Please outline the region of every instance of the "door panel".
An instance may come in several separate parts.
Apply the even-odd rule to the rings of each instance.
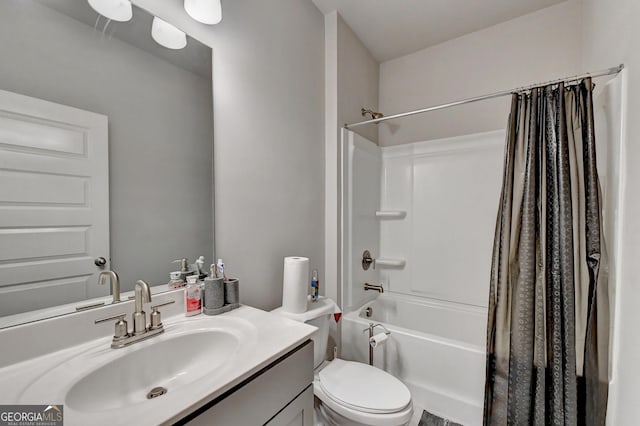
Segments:
[[[0,316],[83,300],[109,293],[109,287],[97,285],[97,275],[102,269],[95,266],[93,260],[100,255],[109,259],[108,172],[108,120],[106,116],[0,90]]]

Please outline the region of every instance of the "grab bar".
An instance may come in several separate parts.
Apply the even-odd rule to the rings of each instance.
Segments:
[[[383,267],[387,267],[400,268],[405,266],[406,262],[404,259],[396,259],[386,258],[374,259],[368,249],[363,252],[361,263],[363,270],[367,271],[372,264],[374,270],[376,265]]]
[[[375,260],[375,262],[378,266],[385,267],[401,267],[405,266],[406,262],[405,260],[399,259],[388,259],[383,258]]]
[[[375,215],[377,218],[384,219],[402,219],[406,217],[406,211],[392,210],[388,210],[390,211],[376,211]]]

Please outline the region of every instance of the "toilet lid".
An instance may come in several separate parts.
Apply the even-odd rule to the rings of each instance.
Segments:
[[[386,413],[396,412],[405,408],[411,402],[411,396],[407,387],[396,378],[384,371],[366,364],[336,359],[320,371],[318,375],[321,386],[333,399],[340,401],[356,409],[369,412]]]

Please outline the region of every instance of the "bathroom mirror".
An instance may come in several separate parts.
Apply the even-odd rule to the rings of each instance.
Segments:
[[[202,254],[208,266],[213,257],[213,163],[212,58],[211,49],[187,35],[185,47],[172,50],[157,43],[151,35],[155,17],[133,5],[132,18],[126,22],[111,21],[97,13],[85,0],[3,0],[0,4],[0,198],[0,327],[73,312],[88,301],[111,303],[109,281],[99,286],[97,276],[101,271],[112,270],[119,274],[123,301],[140,278],[155,286],[154,292],[166,291],[170,272],[180,267],[171,261],[187,257],[191,264]]]

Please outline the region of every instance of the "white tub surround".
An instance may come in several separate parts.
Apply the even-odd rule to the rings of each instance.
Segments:
[[[384,293],[375,300],[344,316],[342,328],[342,352],[345,359],[368,362],[368,336],[362,332],[371,322],[383,324],[391,333],[383,346],[374,349],[374,365],[396,376],[410,389],[415,407],[424,407],[433,413],[471,426],[481,424],[484,382],[486,310],[481,308],[428,300],[396,294]],[[371,307],[372,317],[367,317],[365,310]]]
[[[403,220],[383,220],[379,222],[380,242],[379,257],[406,259],[406,267],[380,270],[380,280],[388,286],[384,289],[393,292],[483,307],[487,306],[493,235],[501,185],[504,142],[504,130],[381,148],[382,167],[380,209],[386,211],[398,210],[407,212]]]
[[[501,183],[504,130],[491,132],[382,148],[352,132],[346,130],[343,142],[342,249],[345,258],[342,266],[343,308],[348,312],[371,300],[371,295],[364,292],[362,287],[365,282],[384,285],[385,291],[486,308],[488,299],[488,281],[494,228]],[[365,271],[359,264],[364,250],[368,250],[376,261],[375,267]]]
[[[376,214],[380,210],[380,189],[382,161],[379,146],[352,131],[344,131],[342,143],[342,185],[341,221],[342,233],[341,250],[343,258],[341,265],[342,288],[341,305],[343,311],[350,311],[373,299],[375,295],[363,289],[363,283],[379,284],[380,276],[379,269],[371,267],[364,271],[361,265],[364,250],[369,250],[372,258],[380,258],[380,217]]]
[[[163,311],[164,333],[122,349],[110,349],[113,323],[93,324],[96,319],[125,312],[129,315],[132,310],[129,303],[0,330],[0,346],[4,349],[0,365],[0,393],[5,404],[63,404],[65,424],[117,425],[174,423],[216,399],[308,340],[316,328],[246,306],[219,316],[198,316],[185,318],[178,298],[175,303]],[[169,392],[154,399],[146,399],[146,393],[154,386],[165,386]],[[311,355],[309,351],[309,378],[311,378]],[[163,303],[159,295],[152,304]],[[171,298],[173,294],[169,293],[163,297]]]

